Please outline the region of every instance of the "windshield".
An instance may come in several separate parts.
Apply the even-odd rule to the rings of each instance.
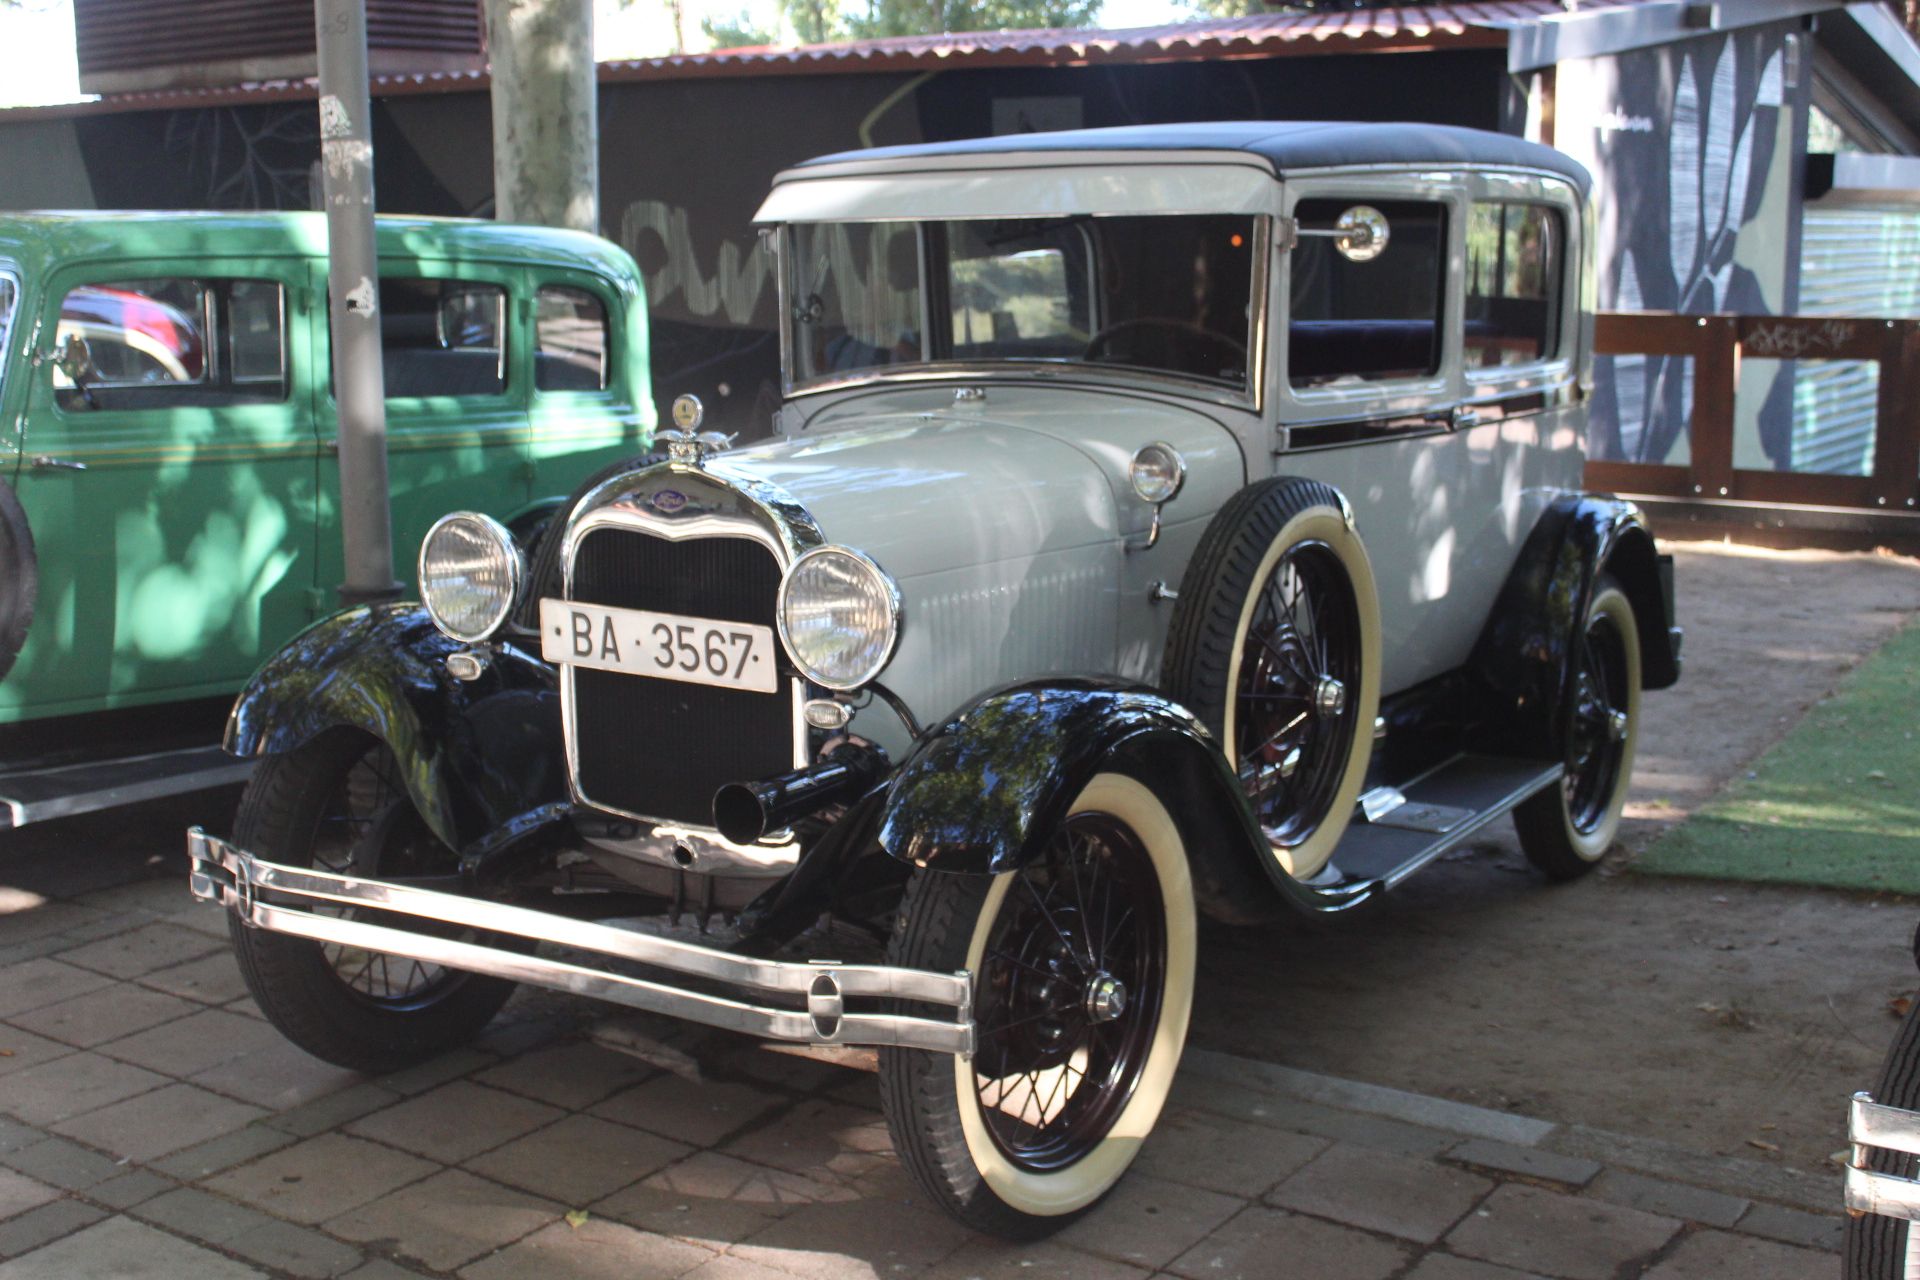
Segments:
[[[800,385],[910,367],[937,371],[940,366],[1035,363],[1117,365],[1247,390],[1255,256],[1255,218],[1249,215],[1172,215],[1045,219],[799,224],[788,230],[792,382]]]
[[[4,270],[0,270],[0,393],[4,393],[11,343],[13,318],[17,307],[19,288],[16,278]]]

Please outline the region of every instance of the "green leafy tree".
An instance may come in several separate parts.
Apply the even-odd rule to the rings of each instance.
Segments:
[[[715,47],[723,49],[769,45],[777,42],[774,34],[754,26],[749,12],[743,11],[734,18],[716,21],[712,16],[701,18],[701,29]]]
[[[870,0],[865,15],[849,15],[847,25],[852,36],[864,38],[1002,29],[1075,27],[1091,24],[1099,14],[1100,0]]]
[[[802,44],[820,44],[846,38],[849,33],[841,18],[838,0],[778,0],[778,8],[782,17],[792,29],[798,42]]]

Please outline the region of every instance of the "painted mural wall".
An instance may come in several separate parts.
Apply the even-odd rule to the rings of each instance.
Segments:
[[[1797,309],[1802,159],[1808,99],[1801,35],[1787,23],[1707,36],[1621,55],[1562,63],[1557,74],[1555,144],[1591,168],[1596,182],[1598,301],[1601,310],[1791,314]],[[1680,358],[1617,356],[1597,360],[1590,454],[1610,460],[1678,464],[1688,461],[1687,423],[1692,401],[1693,362]],[[1793,371],[1790,362],[1746,361],[1737,395],[1736,466],[1786,470],[1792,465]]]

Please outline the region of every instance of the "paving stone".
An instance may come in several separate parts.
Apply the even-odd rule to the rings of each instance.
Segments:
[[[734,1255],[720,1255],[687,1273],[681,1280],[792,1280],[792,1272],[773,1269]]]
[[[355,1119],[393,1104],[401,1096],[370,1082],[362,1082],[302,1104],[275,1117],[267,1122],[276,1128],[304,1137],[310,1137],[342,1126]]]
[[[1170,1267],[1176,1274],[1196,1280],[1268,1280],[1276,1274],[1276,1266],[1282,1259],[1289,1280],[1384,1280],[1405,1265],[1411,1253],[1404,1247],[1331,1223],[1260,1206],[1251,1206],[1179,1257]]]
[[[1844,1229],[1842,1219],[1813,1214],[1772,1204],[1756,1203],[1738,1222],[1737,1229],[1742,1232],[1792,1244],[1808,1246],[1832,1252],[1841,1248]]]
[[[226,914],[193,897],[187,882],[187,863],[182,855],[177,872],[163,876],[149,875],[124,883],[86,892],[74,900],[78,905],[109,914],[145,913],[152,916],[163,917],[203,907],[216,911],[223,919]]]
[[[714,1259],[713,1252],[699,1246],[646,1234],[618,1222],[590,1218],[576,1228],[563,1221],[543,1228],[518,1242],[460,1270],[462,1280],[522,1280],[533,1275],[545,1280],[672,1280]]]
[[[796,1093],[814,1094],[839,1084],[850,1071],[860,1071],[859,1067],[844,1062],[816,1056],[784,1047],[750,1043],[722,1058],[722,1073]],[[868,1051],[847,1051],[857,1061],[866,1061]],[[872,1072],[870,1066],[862,1075]]]
[[[1709,1230],[1690,1235],[1667,1257],[1644,1274],[1643,1280],[1799,1280],[1833,1274],[1834,1262],[1830,1255],[1812,1250],[1736,1234]]]
[[[361,1251],[312,1229],[270,1219],[226,1242],[226,1248],[276,1271],[319,1280],[340,1275],[358,1266],[364,1260]]]
[[[1058,1242],[1149,1269],[1165,1267],[1224,1223],[1243,1207],[1244,1201],[1207,1190],[1148,1176],[1127,1176],[1094,1211],[1057,1235]]]
[[[653,1075],[655,1071],[640,1060],[586,1041],[575,1041],[533,1051],[476,1074],[474,1080],[569,1110],[582,1110]]]
[[[212,1190],[252,1203],[278,1216],[310,1225],[329,1219],[385,1196],[433,1172],[437,1165],[362,1139],[332,1134],[307,1140],[210,1179],[206,1185]]]
[[[1741,1198],[1683,1184],[1648,1177],[1618,1169],[1608,1169],[1587,1188],[1588,1194],[1615,1204],[1717,1227],[1732,1227],[1749,1208],[1750,1202]]]
[[[108,1105],[169,1083],[164,1076],[93,1053],[77,1053],[0,1077],[0,1109],[35,1125],[46,1125]]]
[[[8,1218],[61,1198],[61,1190],[11,1171],[0,1170],[0,1218]]]
[[[454,1081],[364,1117],[346,1127],[349,1133],[371,1138],[447,1163],[457,1163],[559,1119],[563,1113],[545,1104],[467,1081]]]
[[[618,1093],[590,1109],[593,1113],[608,1119],[645,1129],[698,1147],[711,1147],[775,1109],[789,1104],[789,1100],[760,1088],[721,1082],[692,1083],[668,1074]]]
[[[75,1053],[73,1046],[39,1036],[16,1027],[0,1025],[0,1075],[9,1074]]]
[[[237,1019],[258,1030],[247,1035],[252,1048],[191,1076],[191,1082],[274,1111],[288,1111],[366,1082],[362,1074],[319,1060],[285,1039],[277,1030],[253,1017],[222,1011],[220,1016]],[[382,1093],[389,1101],[395,1096]]]
[[[497,1056],[468,1047],[452,1051],[429,1061],[401,1071],[378,1077],[378,1082],[382,1087],[402,1095],[421,1093],[497,1063]]]
[[[135,1169],[85,1189],[87,1198],[116,1209],[125,1210],[172,1189],[177,1185],[172,1179],[145,1169]]]
[[[50,901],[46,896],[19,888],[0,888],[0,945],[11,945],[38,938],[60,934],[99,919],[106,913],[65,902]]]
[[[52,959],[35,959],[6,966],[0,988],[0,1018],[11,1019],[17,1014],[102,989],[110,985],[110,980],[90,971]]]
[[[124,1166],[113,1159],[62,1138],[52,1137],[0,1157],[0,1162],[35,1179],[69,1190],[81,1191],[104,1182],[123,1172]]]
[[[939,1261],[975,1237],[944,1214],[925,1207],[892,1203],[879,1212],[870,1200],[842,1200],[815,1203],[773,1222],[728,1252],[810,1280],[844,1280],[851,1276],[912,1274]]]
[[[1257,1197],[1300,1168],[1329,1145],[1324,1138],[1277,1131],[1234,1122],[1199,1111],[1184,1109],[1160,1117],[1133,1167],[1135,1171],[1234,1195]]]
[[[458,1170],[447,1170],[326,1222],[328,1232],[357,1242],[379,1241],[403,1257],[419,1261],[432,1270],[451,1271],[557,1220],[566,1208]]]
[[[12,1152],[44,1140],[47,1136],[44,1131],[6,1116],[0,1116],[0,1153]]]
[[[122,979],[131,979],[209,954],[219,948],[219,942],[205,934],[168,923],[153,923],[76,947],[58,955],[62,961]]]
[[[1451,1148],[1445,1158],[1459,1163],[1579,1187],[1585,1186],[1601,1172],[1602,1165],[1589,1159],[1483,1139],[1470,1139]]]
[[[181,1187],[151,1200],[131,1211],[135,1217],[209,1244],[222,1245],[249,1231],[276,1220],[258,1210],[198,1189]]]
[[[1521,1272],[1481,1261],[1435,1253],[1426,1255],[1402,1280],[1545,1280],[1531,1273]]]
[[[144,986],[183,998],[214,1005],[221,1005],[247,994],[245,980],[229,947],[219,945],[223,940],[213,940],[219,949],[197,959],[153,971],[138,979]]]
[[[294,1135],[260,1124],[255,1124],[175,1153],[155,1162],[153,1168],[170,1176],[196,1181],[267,1153],[290,1145],[299,1140]]]
[[[1148,1276],[1149,1272],[1048,1242],[1023,1244],[976,1238],[926,1273],[926,1280],[1036,1280],[1134,1280]],[[707,1280],[707,1273],[698,1270],[687,1280]]]
[[[1678,1220],[1521,1184],[1505,1184],[1496,1191],[1445,1238],[1453,1252],[1507,1266],[1575,1280],[1610,1280],[1628,1264],[1646,1259],[1671,1239],[1681,1226]]]
[[[487,1177],[578,1207],[592,1203],[691,1153],[686,1145],[593,1116],[575,1115],[466,1161],[467,1167]]]
[[[421,1273],[405,1268],[385,1259],[375,1259],[369,1261],[364,1265],[342,1276],[340,1280],[421,1280]]]
[[[652,1232],[720,1245],[738,1242],[763,1229],[769,1223],[818,1201],[856,1198],[855,1192],[710,1152],[700,1152],[591,1206],[595,1214],[616,1218]]]
[[[55,1131],[102,1149],[143,1162],[189,1147],[245,1126],[266,1113],[259,1109],[186,1084],[175,1084],[54,1124]]]
[[[884,1120],[872,1114],[823,1099],[808,1099],[778,1117],[773,1123],[746,1131],[719,1149],[725,1154],[796,1173],[827,1183],[849,1183],[881,1166],[896,1164]]]
[[[0,1257],[14,1258],[71,1235],[108,1217],[105,1211],[79,1200],[68,1198],[51,1202],[0,1223]],[[113,1275],[112,1271],[79,1267],[66,1271],[14,1271],[10,1265],[0,1267],[0,1276],[10,1280],[17,1275],[44,1275],[58,1280]]]
[[[1457,1136],[1363,1113],[1352,1112],[1211,1080],[1201,1081],[1178,1076],[1169,1098],[1172,1106],[1208,1112],[1275,1128],[1337,1140],[1410,1156],[1433,1157],[1459,1141]]]
[[[205,1071],[253,1048],[286,1041],[276,1030],[258,1021],[216,1009],[199,1008],[192,1014],[98,1046],[96,1052],[181,1079]]]
[[[0,1266],[0,1280],[72,1280],[76,1277],[154,1278],[191,1277],[195,1280],[238,1280],[265,1275],[260,1271],[132,1220],[114,1217]]]
[[[1338,1143],[1266,1195],[1269,1204],[1421,1243],[1435,1242],[1494,1187],[1490,1180],[1427,1160],[1417,1160]]]
[[[128,984],[116,985],[14,1015],[10,1021],[35,1033],[84,1048],[93,1047],[195,1011],[200,1007],[176,997]]]

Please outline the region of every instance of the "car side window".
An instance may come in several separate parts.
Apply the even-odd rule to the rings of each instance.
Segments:
[[[455,280],[393,277],[381,279],[379,308],[386,398],[498,396],[506,392],[506,290],[498,285]]]
[[[1339,253],[1336,240],[1327,236],[1301,236],[1290,254],[1291,289],[1288,364],[1290,385],[1301,388],[1431,376],[1439,370],[1443,345],[1442,313],[1446,254],[1446,207],[1435,201],[1366,201],[1385,217],[1390,234],[1385,250],[1358,262]],[[1331,230],[1353,199],[1302,199],[1293,214],[1301,229]]]
[[[52,376],[57,405],[64,411],[212,408],[283,401],[288,393],[283,285],[275,281],[174,278],[144,278],[81,285],[62,298],[55,345],[66,350],[81,342],[85,367],[76,371],[56,364]]]
[[[1470,209],[1466,233],[1467,271],[1463,349],[1466,368],[1493,368],[1537,362],[1558,355],[1565,233],[1561,213],[1546,206],[1503,202],[1477,202]]]
[[[605,305],[595,293],[576,287],[545,285],[537,291],[535,318],[535,386],[538,391],[599,391],[608,387],[609,322]]]

